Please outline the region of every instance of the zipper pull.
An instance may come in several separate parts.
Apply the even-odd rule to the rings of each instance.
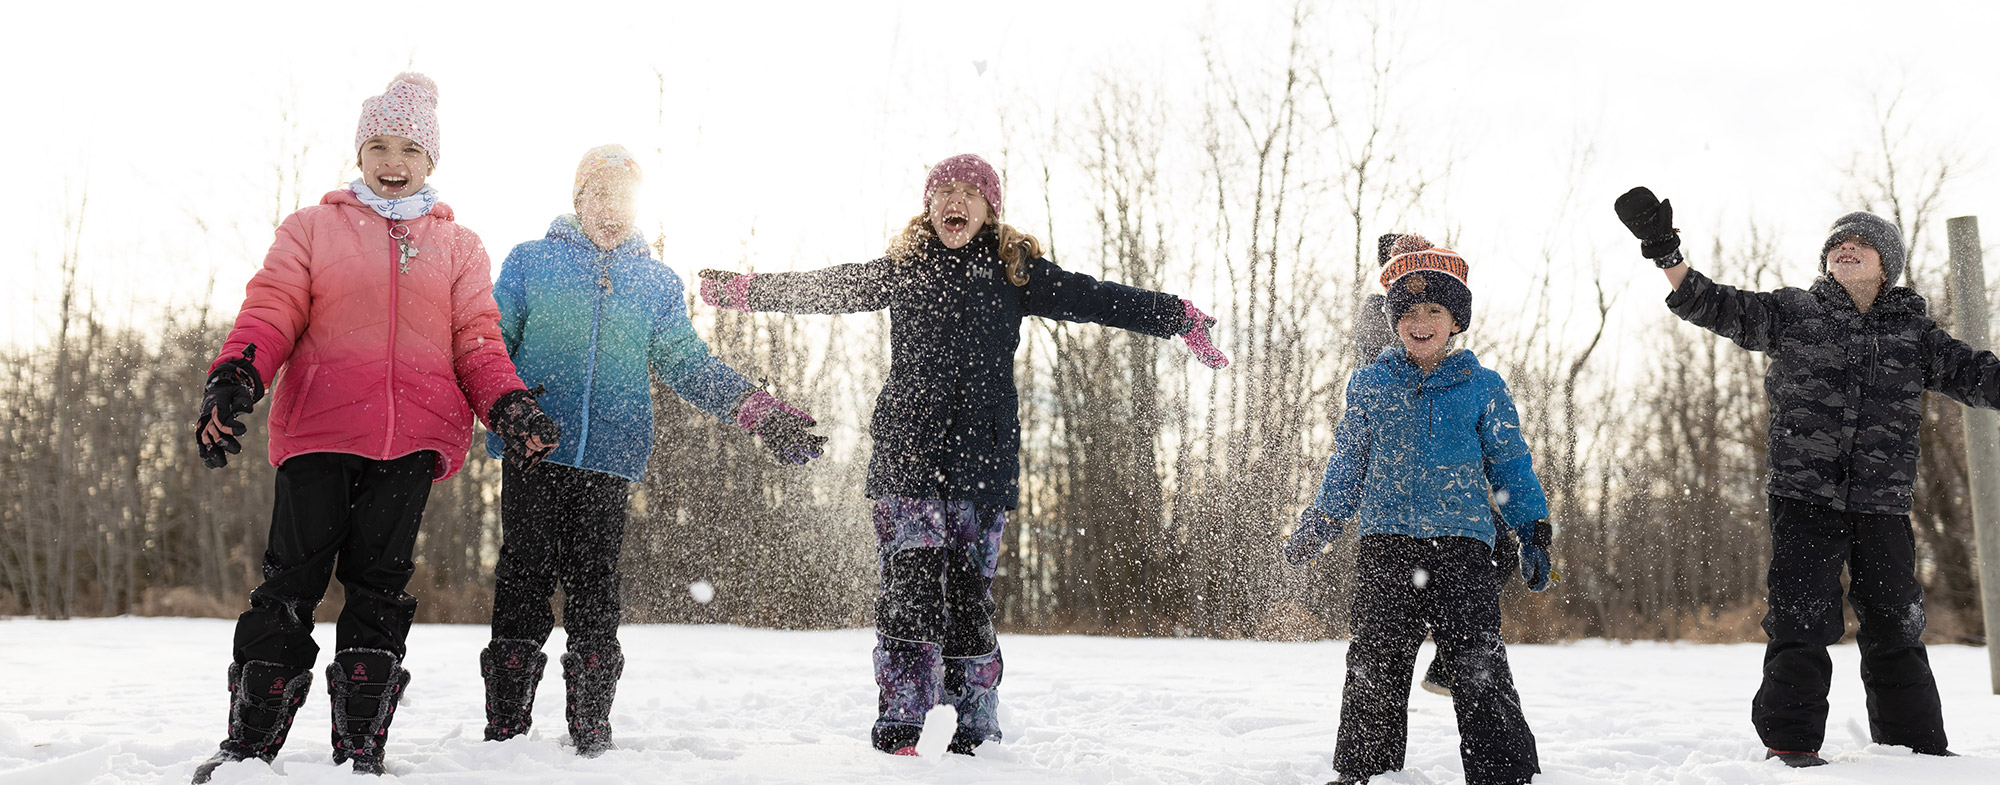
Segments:
[[[408,226],[400,222],[394,222],[389,230],[389,237],[397,243],[399,256],[398,261],[399,273],[405,274],[409,272],[409,262],[421,252],[409,242],[410,231]]]

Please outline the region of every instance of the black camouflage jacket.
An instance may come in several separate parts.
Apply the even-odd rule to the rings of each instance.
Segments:
[[[1665,302],[1676,316],[1728,338],[1745,348],[1771,355],[1765,383],[1771,413],[1768,493],[1852,512],[1900,515],[1910,513],[1919,452],[1923,391],[1934,390],[1968,405],[2000,409],[2000,358],[1953,338],[1926,315],[1926,300],[1909,288],[1893,287],[1883,291],[1867,314],[1859,311],[1842,285],[1823,275],[1809,289],[1783,288],[1773,292],[1746,292],[1714,282],[1691,269],[1683,283]]]

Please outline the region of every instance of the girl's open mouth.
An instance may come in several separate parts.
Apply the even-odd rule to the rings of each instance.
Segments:
[[[395,191],[400,190],[408,184],[408,178],[400,176],[388,175],[378,176],[378,180],[386,190]]]
[[[960,215],[949,215],[944,218],[942,222],[946,229],[953,231],[958,231],[963,229],[969,224],[969,220],[965,217]]]

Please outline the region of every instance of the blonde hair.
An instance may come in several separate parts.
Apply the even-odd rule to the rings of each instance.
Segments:
[[[997,237],[999,257],[1004,262],[1007,279],[1016,286],[1025,286],[1028,282],[1027,263],[1032,259],[1042,256],[1043,250],[1037,238],[1004,223],[994,222],[990,227]],[[911,261],[920,256],[924,245],[936,235],[927,213],[921,213],[910,220],[900,234],[892,239],[887,249],[887,256],[899,262]]]

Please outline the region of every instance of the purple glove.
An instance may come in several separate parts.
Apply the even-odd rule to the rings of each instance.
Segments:
[[[790,465],[802,465],[821,456],[821,446],[829,439],[808,431],[817,422],[804,411],[784,403],[767,392],[759,390],[747,396],[737,408],[736,421],[739,426],[762,438],[764,444],[779,462]]]
[[[750,284],[755,274],[740,274],[722,270],[704,269],[697,272],[700,278],[699,293],[703,302],[713,307],[737,310],[747,313],[751,311],[747,303]]]
[[[1190,301],[1183,299],[1184,312],[1189,321],[1190,325],[1181,335],[1198,360],[1210,368],[1219,369],[1227,366],[1229,361],[1224,354],[1211,343],[1207,329],[1216,324],[1217,320],[1205,314]]]

